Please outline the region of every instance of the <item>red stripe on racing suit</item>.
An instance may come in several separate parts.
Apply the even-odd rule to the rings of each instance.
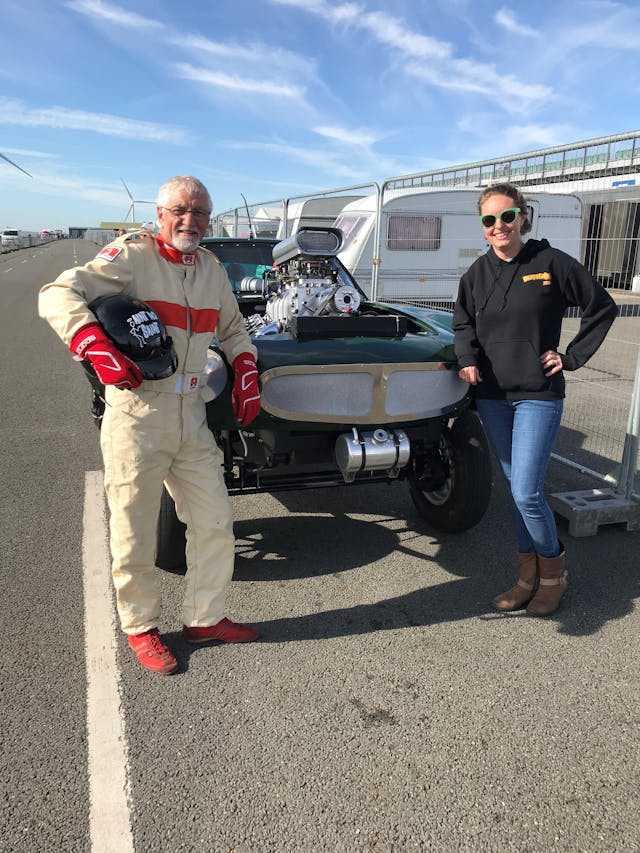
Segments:
[[[184,330],[188,330],[193,334],[209,332],[214,333],[217,325],[219,313],[218,309],[200,309],[190,308],[174,303],[157,300],[145,300],[155,311],[166,326],[173,326]]]

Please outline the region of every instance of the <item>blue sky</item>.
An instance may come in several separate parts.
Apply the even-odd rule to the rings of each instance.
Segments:
[[[0,159],[0,227],[59,228],[124,219],[130,204],[121,177],[137,200],[154,200],[158,186],[173,174],[193,173],[209,186],[216,212],[242,204],[241,192],[251,203],[382,179],[457,163],[506,155],[636,129],[640,96],[640,4],[636,1],[510,2],[474,0],[205,0],[137,0],[136,4],[104,0],[2,0],[0,21],[0,151],[32,174],[31,179]],[[153,206],[136,205],[137,220],[153,217]]]

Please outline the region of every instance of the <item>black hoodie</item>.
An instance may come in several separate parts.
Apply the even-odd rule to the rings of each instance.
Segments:
[[[514,400],[527,399],[553,400],[565,397],[565,384],[563,371],[547,378],[538,357],[548,350],[558,351],[562,320],[566,307],[577,306],[583,311],[579,331],[561,356],[564,370],[572,371],[584,365],[600,346],[617,313],[617,306],[611,297],[583,266],[568,254],[553,248],[544,240],[528,240],[512,261],[499,260],[492,248],[475,262],[461,278],[453,320],[456,353],[460,367],[477,366],[483,379],[475,388],[476,397]]]

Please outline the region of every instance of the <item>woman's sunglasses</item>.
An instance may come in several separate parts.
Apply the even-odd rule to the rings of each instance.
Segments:
[[[493,227],[496,223],[497,219],[500,219],[504,224],[512,224],[521,211],[519,207],[514,207],[512,208],[506,209],[496,215],[490,214],[480,215],[480,220],[483,227],[488,229]]]

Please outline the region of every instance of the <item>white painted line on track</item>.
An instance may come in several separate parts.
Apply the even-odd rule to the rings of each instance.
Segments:
[[[128,770],[124,724],[120,711],[119,676],[116,663],[116,624],[113,604],[102,470],[86,472],[83,526],[83,558],[87,687],[87,721],[90,800],[90,836],[92,853],[130,853],[134,852],[128,797]]]

